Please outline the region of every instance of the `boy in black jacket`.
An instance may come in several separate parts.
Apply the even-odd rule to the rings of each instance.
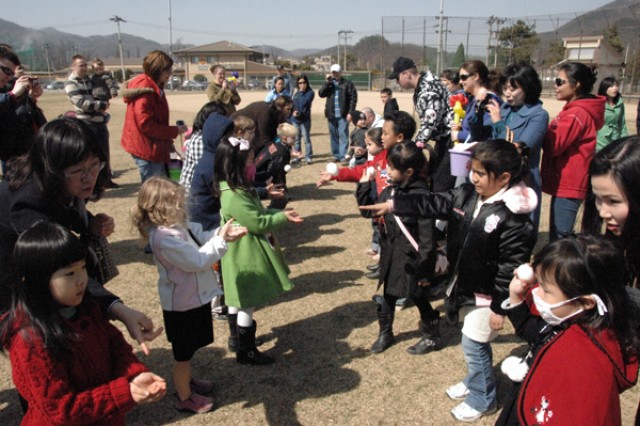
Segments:
[[[286,174],[291,168],[290,164],[292,155],[291,151],[298,133],[298,129],[294,126],[288,123],[281,123],[277,129],[277,136],[275,140],[263,148],[255,158],[256,172],[255,185],[261,187],[266,187],[271,179],[271,183],[275,185],[281,185],[285,191],[285,195],[283,199],[272,200],[270,208],[284,208],[288,200],[288,196],[286,193]]]

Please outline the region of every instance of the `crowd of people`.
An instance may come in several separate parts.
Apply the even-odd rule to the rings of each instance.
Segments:
[[[474,59],[437,77],[428,71],[420,72],[412,58],[398,57],[387,79],[412,92],[417,119],[400,109],[389,87],[380,91],[385,113],[379,116],[370,105],[357,109],[358,90],[335,63],[316,94],[324,99],[332,162],[319,176],[318,188],[334,180],[354,182],[358,209],[372,223],[370,278],[377,280],[381,295],[374,296],[379,331],[369,351],[377,355],[395,344],[393,324],[397,305],[415,304],[419,315],[419,340],[406,349],[412,355],[424,355],[443,348],[442,326],[461,327],[461,348],[468,369],[465,377],[441,390],[460,403],[450,411],[455,419],[470,423],[497,411],[498,401],[491,343],[508,321],[529,346],[525,357],[508,357],[500,366],[514,387],[497,420],[498,425],[561,423],[621,424],[619,394],[637,382],[640,341],[640,220],[640,136],[630,136],[616,78],[603,78],[597,95],[592,94],[598,73],[577,61],[560,64],[554,82],[556,99],[566,104],[551,122],[540,98],[543,86],[535,69],[527,64],[508,65],[501,73]],[[108,110],[113,97],[120,95],[127,107],[120,143],[140,172],[141,186],[130,215],[156,265],[164,328],[173,353],[172,385],[175,409],[203,414],[214,408],[212,380],[193,377],[191,360],[197,350],[213,342],[213,316],[227,318],[230,334],[228,346],[240,364],[262,366],[276,362],[256,335],[255,307],[266,305],[294,286],[274,231],[305,222],[295,210],[288,207],[287,173],[303,162],[312,165],[311,114],[315,93],[306,74],[290,75],[281,65],[265,100],[240,107],[241,98],[222,65],[212,65],[208,101],[197,113],[191,129],[184,123],[169,124],[169,106],[163,89],[172,75],[173,59],[163,51],[152,51],[143,58],[143,73],[126,82],[119,92],[99,57],[89,62],[81,55],[74,56],[65,90],[74,110],[48,122],[36,103],[43,90],[22,68],[10,45],[0,45],[0,130],[3,170],[0,194],[0,345],[9,356],[26,424],[62,423],[123,424],[126,412],[138,404],[156,402],[167,394],[168,383],[140,362],[110,319],[120,320],[143,349],[164,330],[103,287],[116,273],[107,239],[115,230],[112,216],[87,210],[87,201],[97,201],[105,190],[117,188],[110,165]],[[549,244],[534,254],[539,231],[542,192],[550,195]],[[468,176],[452,177],[450,149],[457,145],[469,151]],[[184,161],[179,182],[169,179],[169,162],[178,153]],[[432,307],[433,297],[445,297],[444,313]],[[184,146],[174,147],[174,139],[190,131]],[[584,203],[583,222],[576,227],[577,213]],[[451,100],[465,104],[462,111]]]

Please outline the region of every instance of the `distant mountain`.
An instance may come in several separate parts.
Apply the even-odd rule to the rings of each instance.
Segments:
[[[253,46],[249,46],[253,49],[264,52],[264,53],[269,55],[269,62],[273,62],[279,58],[287,59],[288,58],[300,59],[305,56],[310,55],[314,55],[322,49],[307,48],[291,50],[287,50],[279,48],[275,46],[267,45],[255,45]]]
[[[90,36],[84,37],[79,35],[62,32],[50,27],[38,30],[23,27],[11,22],[0,19],[0,40],[13,46],[23,62],[35,70],[46,70],[46,53],[44,48],[45,42],[49,47],[49,59],[52,70],[68,67],[72,56],[77,53],[81,54],[88,58],[99,57],[105,58],[110,57],[119,57],[117,34],[105,36]],[[151,50],[158,49],[168,50],[168,46],[140,37],[122,33],[123,56],[128,57],[141,57]]]

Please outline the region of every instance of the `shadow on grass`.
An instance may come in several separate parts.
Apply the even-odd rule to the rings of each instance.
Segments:
[[[263,338],[268,341],[275,341],[275,346],[263,352],[276,358],[276,363],[270,366],[239,365],[226,351],[226,340],[218,338],[216,345],[201,349],[193,359],[193,376],[214,380],[216,384],[214,395],[216,409],[241,402],[242,409],[263,406],[268,425],[300,425],[296,411],[296,404],[301,401],[345,393],[359,386],[362,377],[355,371],[345,367],[354,360],[370,355],[366,348],[352,348],[347,340],[353,330],[368,326],[373,318],[371,314],[371,302],[358,302],[342,305],[332,310],[275,328]],[[188,414],[178,413],[173,407],[174,400],[171,394],[156,404],[139,406],[128,415],[128,425],[170,424],[185,418]],[[167,349],[155,349],[149,357],[144,360],[154,372],[166,378],[169,383],[169,394],[174,390],[171,382],[172,352]],[[202,421],[215,420],[220,423],[233,424],[234,418],[220,418],[215,411],[201,416]],[[255,419],[262,419],[263,413],[258,412]],[[258,335],[265,330],[258,325]]]

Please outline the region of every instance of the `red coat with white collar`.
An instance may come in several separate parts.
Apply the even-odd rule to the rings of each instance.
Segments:
[[[359,181],[363,174],[369,167],[373,167],[376,170],[375,179],[377,194],[380,195],[383,190],[388,186],[386,169],[387,165],[387,156],[388,150],[384,149],[382,151],[375,155],[373,159],[364,163],[364,164],[355,166],[351,168],[340,168],[338,171],[338,175],[332,178],[333,179],[339,181],[344,181],[359,182]]]
[[[168,163],[170,159],[170,152],[173,141],[178,135],[178,127],[169,125],[169,111],[167,101],[164,93],[152,79],[144,73],[129,81],[126,89],[122,92],[124,101],[127,105],[127,108],[123,130],[121,144],[125,151],[135,156],[151,162],[160,163]]]

